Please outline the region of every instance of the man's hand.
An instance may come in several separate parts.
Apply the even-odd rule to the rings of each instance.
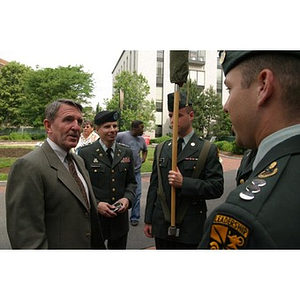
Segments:
[[[175,187],[176,188],[181,188],[182,186],[183,181],[183,177],[178,168],[178,166],[176,171],[174,171],[170,170],[168,176],[168,180],[170,185]]]
[[[110,203],[103,202],[99,202],[97,208],[98,206],[98,213],[99,213],[104,216],[107,217],[112,218],[117,216],[117,214],[112,210],[115,208],[114,206],[109,204]]]
[[[152,235],[152,225],[150,224],[145,223],[144,230],[145,235],[149,238],[150,238],[154,237]]]
[[[118,213],[120,213],[124,212],[128,209],[129,205],[129,200],[126,198],[122,198],[118,200],[115,204],[117,203],[121,203],[122,206],[121,207],[118,211]]]

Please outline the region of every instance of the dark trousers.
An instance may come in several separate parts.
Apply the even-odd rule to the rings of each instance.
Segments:
[[[198,244],[190,244],[180,243],[176,241],[168,240],[157,238],[155,238],[155,243],[157,251],[158,250],[165,250],[170,249],[187,250],[196,249],[198,248]]]
[[[108,240],[107,244],[107,248],[111,250],[122,250],[126,249],[127,243],[127,237],[128,233],[120,238],[115,240]]]

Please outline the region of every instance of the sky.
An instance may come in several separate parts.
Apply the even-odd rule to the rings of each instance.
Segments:
[[[251,5],[246,8],[251,21],[247,22],[245,12],[232,14],[227,17],[226,9],[231,10],[229,3],[234,3],[236,12],[239,1],[204,1],[188,0],[183,2],[176,0],[169,2],[154,0],[150,2],[134,0],[112,0],[105,4],[97,0],[51,0],[10,0],[1,4],[0,31],[0,58],[10,61],[16,61],[35,68],[38,64],[40,68],[74,65],[84,65],[84,71],[92,73],[95,81],[95,98],[91,100],[93,107],[112,96],[112,72],[123,50],[214,50],[228,48],[270,48],[287,47],[286,40],[287,36],[282,23],[274,22],[270,25],[266,16],[258,23],[257,16],[267,4],[260,3],[260,11],[253,5],[260,1],[253,0]],[[275,18],[277,8],[273,6],[272,13]],[[297,18],[294,18],[294,27],[298,29]],[[282,18],[282,8],[278,8],[280,12]],[[191,8],[186,11],[182,8]]]

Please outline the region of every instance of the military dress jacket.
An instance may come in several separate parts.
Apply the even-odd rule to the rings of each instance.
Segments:
[[[230,193],[226,201],[214,210],[210,215],[206,222],[205,227],[204,237],[198,248],[223,249],[241,249],[245,248],[252,249],[287,249],[300,248],[300,186],[299,182],[300,174],[300,134],[282,142],[269,151],[259,163],[246,182],[240,185]]]
[[[246,150],[244,154],[239,167],[237,171],[236,177],[236,181],[237,185],[241,184],[247,181],[249,177],[252,172],[252,166],[256,156],[257,152],[257,150],[252,150],[248,149],[250,150]]]
[[[190,244],[198,244],[202,236],[204,222],[206,218],[207,207],[205,200],[218,198],[222,195],[224,183],[222,166],[219,160],[217,147],[212,144],[207,157],[203,171],[198,178],[191,178],[197,163],[200,152],[204,144],[204,140],[199,138],[194,134],[179,155],[177,159],[177,165],[183,177],[183,181],[182,188],[177,190],[176,211],[178,212],[182,201],[190,201],[190,204],[184,217],[181,224],[175,224],[180,230],[180,234],[176,239],[178,242]],[[157,148],[155,148],[153,167],[147,196],[147,200],[145,212],[145,223],[152,225],[152,232],[154,236],[163,239],[171,239],[168,235],[168,228],[171,224],[165,220],[160,197],[157,192],[158,186],[158,175],[156,154]],[[172,167],[172,141],[166,141],[162,149],[159,160],[160,172],[161,170],[162,183],[167,204],[170,209],[171,206],[171,187],[168,181],[168,174]]]
[[[105,248],[101,232],[100,224],[98,216],[96,200],[92,191],[89,175],[84,166],[83,160],[74,154],[73,158],[78,168],[85,180],[89,189],[90,209],[87,208],[83,197],[75,181],[70,173],[47,142],[46,140],[41,147],[35,149],[28,154],[19,159],[12,167],[8,178],[6,192],[7,230],[11,245],[13,249],[32,249],[36,248],[53,249],[76,249]]]
[[[93,188],[97,201],[97,203],[102,202],[106,202],[113,205],[118,200],[124,197],[129,200],[129,208],[132,208],[132,201],[134,200],[137,183],[135,179],[134,164],[132,150],[127,146],[116,143],[116,146],[112,166],[104,150],[100,144],[99,140],[90,145],[85,146],[80,149],[78,154],[84,159],[86,167],[90,175]],[[123,236],[128,233],[129,229],[128,210],[122,213],[119,213],[117,217],[109,218],[99,215],[100,217],[104,239],[115,240]]]

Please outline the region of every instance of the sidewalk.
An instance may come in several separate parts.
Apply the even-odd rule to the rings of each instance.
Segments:
[[[147,249],[151,250],[155,248],[154,243],[155,245],[154,239],[147,238],[144,233],[143,230],[144,225],[143,220],[147,191],[149,186],[151,173],[143,173],[142,176],[142,187],[141,210],[141,217],[139,225],[135,227],[131,226],[129,231],[127,247],[128,250]],[[216,199],[211,201],[207,201],[208,208],[209,212],[212,208],[212,207],[217,205],[226,199],[228,192],[235,188],[235,184],[235,180],[234,180],[236,172],[240,164],[241,156],[234,156],[221,153],[220,158],[222,159],[222,163],[224,174],[224,194],[220,199]],[[6,231],[5,216],[5,211],[4,198],[6,186],[6,181],[0,181],[0,213],[1,217],[0,228],[0,249],[10,249],[10,247]]]
[[[155,250],[155,245],[154,239],[147,238],[144,236],[143,229],[144,224],[143,221],[143,217],[147,191],[150,181],[150,177],[151,173],[143,173],[142,176],[142,187],[143,189],[141,201],[141,220],[140,224],[136,227],[130,227],[128,239],[128,249],[134,249],[136,247],[140,249],[151,250]],[[235,180],[234,182],[235,175],[240,163],[242,156],[234,156],[230,154],[220,153],[220,156],[222,163],[224,175],[224,192],[223,196],[219,199],[213,200],[207,202],[208,210],[217,205],[226,199],[228,192],[232,190],[235,186]]]

